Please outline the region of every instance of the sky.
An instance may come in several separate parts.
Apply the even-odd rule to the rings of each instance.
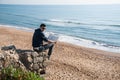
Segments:
[[[0,4],[120,4],[120,0],[0,0]]]

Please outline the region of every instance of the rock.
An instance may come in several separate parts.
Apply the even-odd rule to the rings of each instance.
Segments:
[[[35,52],[30,55],[34,58],[40,55],[36,52]]]
[[[32,63],[33,59],[29,56],[30,57],[27,57],[28,62],[31,63]]]
[[[33,67],[34,70],[39,70],[39,65],[38,64],[34,64]]]
[[[1,50],[0,59],[0,66],[1,64],[0,69],[13,65],[11,66],[15,67],[18,67],[22,69],[26,70],[24,66],[19,60],[19,56],[16,52],[16,49],[14,45],[9,45],[11,46],[5,46],[1,48],[2,52]]]
[[[5,46],[0,49],[2,50],[6,50],[4,51],[9,50],[16,50],[16,47],[13,45],[8,45],[10,46]]]
[[[47,59],[46,54],[45,52],[41,53],[38,53],[34,51],[30,50],[26,50],[16,49],[17,48],[13,45],[8,45],[10,46],[5,46],[1,48],[0,55],[0,70],[5,67],[11,66],[11,65],[17,68],[19,67],[20,68],[26,71],[31,71],[39,73],[37,74],[45,73],[46,67],[45,62],[46,64],[46,57]]]

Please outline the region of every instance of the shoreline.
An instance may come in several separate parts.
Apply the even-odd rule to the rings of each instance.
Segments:
[[[118,53],[118,54],[120,53],[120,48],[118,47],[111,46],[111,47],[106,47],[101,45],[99,43],[90,40],[80,39],[76,37],[68,36],[67,35],[61,35],[61,36],[60,35],[58,40],[59,40],[59,42],[67,43],[67,44],[71,44],[71,45],[79,46],[79,47],[85,47],[85,48],[96,49],[96,50],[102,50],[102,51],[106,51],[106,52],[113,52],[113,53]],[[19,27],[20,26],[0,25],[0,27],[12,28],[12,29],[16,29],[16,30],[22,30],[22,31],[31,32],[32,33],[34,32],[34,29],[31,29],[31,28],[26,28],[26,27]],[[68,38],[69,40],[65,39],[65,38]],[[71,42],[71,39],[73,40],[73,42]],[[77,41],[77,40],[80,40],[80,42]],[[49,34],[49,32],[46,33]],[[73,38],[76,38],[73,40]],[[78,42],[77,44],[76,42]],[[97,44],[96,46],[95,44]],[[66,37],[64,38],[64,37]],[[81,41],[81,40],[83,40]],[[70,41],[69,41],[70,40]],[[85,42],[84,42],[85,41]],[[87,41],[87,42],[86,41]],[[86,43],[85,42],[86,42]],[[98,45],[99,44],[99,45]],[[118,48],[118,49],[117,49]]]
[[[44,75],[45,79],[46,80],[120,80],[120,54],[118,53],[107,52],[105,51],[94,49],[74,45],[62,42],[57,42],[57,43],[54,47],[54,49],[51,58],[48,62],[46,70],[46,74]],[[19,49],[28,50],[32,50],[31,42],[33,33],[31,32],[27,32],[23,30],[18,30],[14,28],[12,28],[0,27],[0,46],[8,45],[10,44],[14,44],[18,50]]]
[[[110,53],[110,54],[118,54],[119,55],[120,53],[117,53],[117,52],[105,51],[105,50],[95,49],[95,48],[90,48],[90,47],[80,46],[80,45],[77,45],[72,43],[68,43],[68,42],[61,42],[61,41],[56,42],[60,44],[70,45],[69,46],[78,47],[78,48],[85,48],[90,50],[97,51],[98,52],[101,51],[102,52]],[[0,29],[6,29],[6,30],[9,29],[11,33],[12,30],[13,32],[15,31],[16,33],[17,31],[21,33],[26,34],[26,33],[29,34],[29,36],[32,36],[33,35],[33,31],[29,31],[24,29],[15,28],[11,26],[11,27],[8,27],[8,26],[2,26],[0,25]],[[12,43],[9,43],[9,44],[12,44]],[[32,45],[31,45],[31,48],[32,48]],[[32,39],[32,37],[31,38]],[[32,42],[32,40],[31,41]],[[31,43],[32,44],[32,43]]]

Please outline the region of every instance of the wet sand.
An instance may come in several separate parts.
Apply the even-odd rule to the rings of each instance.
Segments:
[[[44,74],[45,80],[120,80],[120,53],[116,53],[108,52],[100,50],[89,48],[78,46],[66,43],[60,42],[56,42],[58,43],[54,46],[54,50],[50,60],[49,59],[47,67],[46,72],[45,76]],[[6,45],[14,44],[15,45],[17,49],[28,49],[32,50],[31,41],[32,41],[32,37],[33,33],[32,32],[28,32],[23,30],[18,30],[14,28],[8,28],[4,26],[0,26],[0,47]]]

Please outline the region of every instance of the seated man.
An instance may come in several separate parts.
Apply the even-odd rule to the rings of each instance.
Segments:
[[[48,58],[49,60],[52,53],[52,51],[54,44],[55,43],[57,42],[49,40],[48,40],[47,36],[46,38],[43,32],[46,28],[46,25],[45,24],[41,24],[40,27],[41,28],[36,29],[33,35],[32,42],[33,50],[38,51],[36,52],[41,52],[45,50],[49,49],[48,54]],[[43,42],[43,41],[47,42],[49,43],[44,45]]]

